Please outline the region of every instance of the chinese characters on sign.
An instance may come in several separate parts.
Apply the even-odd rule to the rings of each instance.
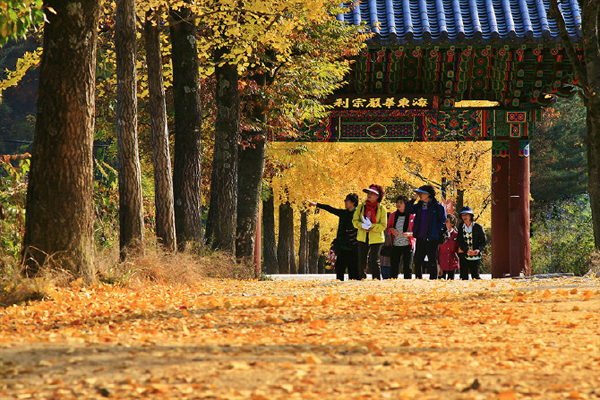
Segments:
[[[327,102],[330,109],[336,110],[383,109],[426,109],[433,108],[433,96],[364,96],[360,97],[338,97],[332,98]]]

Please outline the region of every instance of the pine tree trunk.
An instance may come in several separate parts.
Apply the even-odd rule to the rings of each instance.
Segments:
[[[582,40],[586,75],[584,92],[587,115],[586,121],[587,125],[586,140],[587,154],[588,186],[595,244],[595,248],[600,251],[600,44],[598,15],[600,14],[600,2],[589,0],[578,3],[582,6],[582,28],[584,40]],[[572,60],[573,62],[582,64],[577,60]]]
[[[166,109],[165,92],[164,88],[160,44],[160,26],[161,20],[159,14],[149,11],[146,16],[145,27],[145,40],[146,60],[148,72],[149,103],[152,134],[153,166],[154,167],[156,236],[165,251],[173,254],[176,250],[176,241],[174,207],[172,174]]]
[[[95,105],[95,83],[97,30],[100,4],[98,0],[61,1],[51,0],[42,3],[48,22],[44,27],[43,48],[39,82],[38,103],[32,159],[27,196],[24,254],[25,272],[29,276],[40,272],[39,267],[47,263],[50,268],[59,268],[70,271],[74,278],[82,277],[86,283],[91,283],[95,277],[94,267],[93,204],[93,148]]]
[[[296,266],[293,217],[293,210],[290,203],[287,202],[279,206],[279,234],[277,254],[279,265],[279,274],[296,274],[297,272]]]
[[[250,260],[253,256],[257,225],[261,221],[258,221],[258,215],[261,199],[262,185],[265,157],[266,142],[263,138],[249,147],[239,149],[239,169],[238,192],[237,224],[236,245],[236,255],[238,259]]]
[[[584,39],[577,45],[583,47],[583,62],[579,58],[568,32],[564,19],[561,15],[558,5],[559,0],[550,0],[549,5],[560,32],[563,47],[572,67],[581,89],[580,93],[583,98],[587,109],[587,132],[586,136],[588,179],[588,186],[592,216],[592,222],[596,249],[600,251],[600,50],[598,24],[598,15],[600,11],[600,2],[590,0],[577,2],[581,8],[581,23],[580,28]]]
[[[298,274],[308,274],[308,238],[307,215],[307,210],[300,210],[300,238],[299,243],[298,266]]]
[[[263,201],[263,210],[262,214],[263,224],[263,263],[266,274],[274,274],[278,273],[277,245],[276,244],[275,228],[274,199],[272,193],[268,200]]]
[[[239,165],[238,170],[238,194],[236,238],[236,257],[241,260],[251,260],[254,252],[257,225],[260,206],[265,159],[266,142],[264,133],[260,131],[242,131],[241,143],[238,150]],[[256,104],[250,116],[256,121],[265,122],[265,115],[263,109],[258,104],[259,99],[251,98],[248,102]],[[254,77],[259,86],[265,86],[265,75]]]
[[[309,231],[308,238],[308,269],[310,274],[317,274],[318,272],[319,255],[320,229],[319,224],[315,223],[314,227]]]
[[[215,98],[216,108],[215,133],[211,187],[210,206],[208,215],[206,232],[207,240],[213,248],[227,250],[235,253],[235,247],[237,216],[238,186],[238,147],[240,139],[240,101],[237,66],[227,63],[219,66],[222,57],[227,50],[222,48],[215,51],[215,59],[216,93]]]
[[[186,244],[193,242],[200,243],[202,239],[201,180],[201,127],[202,119],[199,93],[200,89],[199,64],[196,37],[196,26],[190,9],[170,10],[171,21],[170,34],[172,49],[174,112],[175,116],[175,134],[173,180],[176,233],[179,248],[184,249]]]
[[[590,201],[590,205],[592,213],[592,221],[595,244],[595,248],[600,251],[600,99],[595,95],[593,100],[589,101],[587,116],[587,138],[586,142],[587,150],[588,185]],[[600,77],[596,77],[596,82],[595,86],[600,91]],[[600,57],[597,61],[600,62]]]
[[[116,0],[116,17],[115,38],[117,89],[116,128],[119,172],[118,176],[119,192],[120,240],[121,259],[138,254],[142,251],[144,236],[143,206],[141,180],[141,171],[138,147],[137,120],[137,93],[135,0]]]

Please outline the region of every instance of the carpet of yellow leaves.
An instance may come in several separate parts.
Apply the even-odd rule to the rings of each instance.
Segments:
[[[519,399],[600,399],[600,280],[591,277],[548,280],[501,280],[469,282],[389,281],[335,282],[313,281],[250,282],[227,280],[205,280],[194,285],[168,285],[150,284],[124,288],[109,286],[55,288],[45,301],[0,309],[0,399],[98,399],[102,398],[215,399]]]

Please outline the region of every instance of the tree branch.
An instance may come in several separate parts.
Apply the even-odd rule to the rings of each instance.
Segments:
[[[431,184],[439,188],[441,188],[441,183],[436,182],[423,176],[422,174],[417,171],[412,170],[407,164],[404,165],[405,171],[414,176],[417,177],[426,183]]]
[[[170,22],[168,26],[164,26],[167,28],[171,26],[175,26],[181,23],[188,23],[195,20],[204,18],[215,14],[222,13],[231,13],[237,10],[233,9],[225,11],[226,10],[217,10],[209,12],[204,13],[199,15],[193,15],[187,18],[179,19],[174,22]],[[267,28],[266,30],[270,29],[272,26],[282,15],[281,13],[262,13],[253,11],[245,10],[239,10],[240,13],[244,13],[260,17],[274,17],[274,19]]]
[[[483,202],[483,207],[479,213],[473,220],[476,221],[480,217],[491,202],[491,193],[487,195]]]
[[[168,29],[170,27],[175,26],[181,23],[188,23],[193,21],[197,19],[199,19],[215,14],[219,13],[223,13],[225,11],[219,10],[218,11],[214,11],[205,13],[201,15],[193,15],[187,18],[180,18],[173,22],[174,18],[173,17],[169,18],[169,24],[165,24],[164,29]]]

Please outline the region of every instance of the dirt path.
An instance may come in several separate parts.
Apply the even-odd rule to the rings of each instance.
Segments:
[[[549,280],[501,280],[470,282],[389,281],[337,282],[308,281],[248,282],[208,280],[192,287],[155,285],[132,288],[97,287],[54,290],[47,301],[0,310],[0,399],[98,399],[102,398],[259,399],[595,399],[600,397],[600,283],[599,279],[573,278]]]

